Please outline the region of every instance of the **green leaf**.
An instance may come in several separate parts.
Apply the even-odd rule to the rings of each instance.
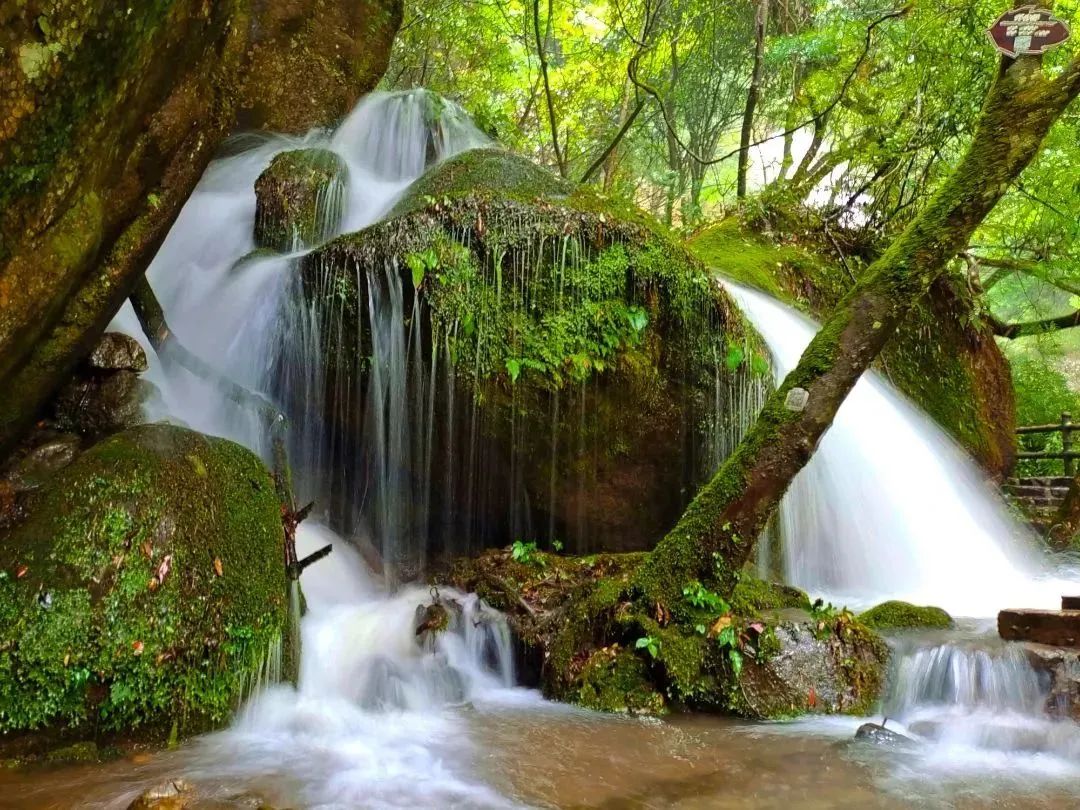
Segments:
[[[742,363],[745,357],[745,353],[741,346],[733,345],[729,347],[726,358],[726,365],[729,371],[735,371]]]
[[[521,369],[521,362],[514,359],[508,359],[505,364],[508,373],[511,379],[512,383],[517,383],[516,382],[520,375]]]
[[[639,333],[645,329],[649,321],[648,315],[644,309],[640,307],[631,307],[626,314],[631,327],[634,331]]]
[[[426,267],[423,256],[413,253],[406,256],[406,263],[411,271],[414,288],[418,289],[423,282],[426,272]]]
[[[767,375],[770,369],[770,365],[768,359],[761,355],[753,354],[751,361],[751,369],[753,374],[757,376],[763,376]]]
[[[739,677],[743,668],[743,657],[740,651],[734,648],[729,650],[728,656],[734,672],[735,678]]]

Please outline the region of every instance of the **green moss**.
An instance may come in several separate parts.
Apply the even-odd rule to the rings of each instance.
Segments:
[[[615,645],[594,651],[584,663],[574,701],[583,707],[605,712],[658,715],[666,711],[664,696],[655,690],[648,672],[648,664],[639,655]]]
[[[30,506],[31,517],[0,542],[0,731],[32,731],[46,726],[73,729],[73,733],[120,732],[163,734],[175,725],[185,734],[221,723],[229,716],[267,654],[280,643],[286,623],[286,588],[279,507],[270,477],[259,460],[241,446],[162,424],[128,430],[95,446],[53,479]]]
[[[859,621],[868,627],[881,630],[900,629],[947,629],[954,626],[953,620],[947,612],[940,608],[930,606],[920,607],[901,601],[894,600],[882,603],[859,615]]]
[[[809,610],[811,606],[809,598],[804,592],[794,587],[765,581],[744,573],[740,576],[729,600],[733,611],[738,615],[753,616],[761,611],[793,608]]]
[[[503,150],[491,148],[466,151],[447,160],[430,170],[413,184],[391,212],[391,217],[397,217],[460,199],[505,200],[533,203],[548,199],[557,200],[567,197],[571,190],[570,184],[530,161]]]

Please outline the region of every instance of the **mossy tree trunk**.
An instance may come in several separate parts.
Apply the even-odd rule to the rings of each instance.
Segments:
[[[0,40],[11,46],[0,50],[0,459],[6,454],[81,358],[88,353],[154,255],[219,144],[240,118],[244,126],[296,130],[332,123],[381,78],[401,15],[402,0],[221,0],[145,0],[121,14],[112,0],[83,0],[79,3],[51,4],[48,15],[23,2],[21,10],[0,12]]]
[[[664,604],[675,600],[686,582],[699,578],[730,589],[736,572],[748,560],[757,538],[796,474],[807,464],[846,396],[950,261],[967,246],[970,236],[1038,152],[1049,129],[1080,92],[1080,57],[1053,81],[1044,75],[1039,57],[1023,57],[1017,60],[1004,60],[987,97],[970,146],[955,170],[921,213],[890,246],[837,306],[794,369],[771,397],[747,437],[709,483],[702,488],[672,531],[663,539],[637,574],[637,584],[646,599]]]

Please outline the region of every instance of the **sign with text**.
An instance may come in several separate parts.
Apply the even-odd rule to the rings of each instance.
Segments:
[[[1066,23],[1054,17],[1051,11],[1031,5],[1011,10],[1003,14],[987,29],[987,33],[997,50],[1006,56],[1015,57],[1022,55],[1040,55],[1068,39],[1070,35],[1070,30]]]

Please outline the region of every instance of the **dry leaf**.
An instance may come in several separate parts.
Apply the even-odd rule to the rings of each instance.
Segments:
[[[64,661],[64,663],[63,661],[65,667],[69,665],[70,659],[70,654],[68,653],[69,654],[65,654]]]
[[[148,590],[152,591],[156,590],[159,584],[157,578],[151,578],[148,583]]]
[[[28,572],[28,566],[22,565],[17,568],[16,573],[16,579],[22,579]]]
[[[710,638],[715,638],[726,628],[732,625],[732,617],[729,615],[723,615],[716,620],[710,627],[707,635]]]
[[[152,544],[148,541],[144,541],[141,545],[142,552],[147,559],[151,559],[153,555],[153,551]]]
[[[155,573],[155,578],[159,585],[163,584],[171,569],[172,559],[173,558],[171,554],[164,556]]]
[[[223,568],[222,563],[220,558],[215,557],[213,564],[214,570],[217,576],[223,576]]]
[[[138,656],[143,653],[144,646],[142,641],[136,641],[132,643],[132,647],[134,655]]]

